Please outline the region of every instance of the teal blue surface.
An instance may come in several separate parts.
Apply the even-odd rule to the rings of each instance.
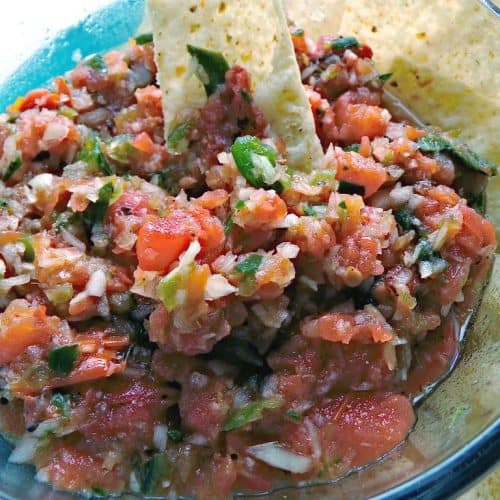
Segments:
[[[144,17],[144,0],[117,0],[101,10],[94,12],[77,24],[59,33],[51,40],[20,64],[16,71],[5,79],[2,75],[0,86],[0,112],[4,111],[6,107],[14,101],[17,96],[23,95],[31,89],[46,85],[57,75],[61,75],[76,65],[72,57],[75,48],[79,48],[83,56],[108,50],[124,43],[136,32]],[[71,6],[71,0],[67,3]]]

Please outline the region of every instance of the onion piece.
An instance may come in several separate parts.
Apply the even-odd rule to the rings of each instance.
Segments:
[[[26,463],[32,460],[34,457],[39,444],[38,438],[30,434],[26,434],[17,442],[16,446],[10,455],[8,461],[11,463],[19,464]]]
[[[11,289],[12,287],[27,284],[31,281],[31,276],[28,274],[24,274],[15,276],[8,278],[0,279],[0,290],[7,291]]]
[[[89,296],[100,297],[104,295],[106,290],[106,276],[103,270],[99,269],[92,274],[86,286],[86,290]]]
[[[204,292],[204,296],[205,300],[215,300],[228,295],[237,291],[238,289],[230,284],[228,280],[223,276],[219,274],[215,274],[210,276],[207,280],[206,286]]]
[[[246,451],[255,458],[264,462],[273,467],[293,473],[297,474],[301,474],[305,473],[311,469],[313,465],[313,462],[311,458],[297,454],[286,449],[276,441],[274,441],[248,447]]]
[[[60,232],[62,237],[67,243],[81,251],[84,252],[86,251],[86,246],[84,242],[83,242],[66,229],[62,228]]]

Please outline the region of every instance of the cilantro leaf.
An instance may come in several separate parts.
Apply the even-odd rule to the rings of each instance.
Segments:
[[[263,256],[258,254],[252,254],[246,258],[246,259],[235,266],[235,270],[240,273],[247,277],[251,277],[255,275],[259,268],[263,260]]]
[[[365,192],[365,187],[362,185],[357,184],[344,180],[340,180],[339,183],[338,190],[340,193],[347,194],[357,194],[363,196],[364,196]]]
[[[48,353],[48,365],[52,370],[61,375],[68,375],[74,367],[79,354],[79,347],[76,343],[72,345],[67,345],[52,349]]]
[[[105,72],[107,71],[107,67],[105,62],[103,58],[100,54],[93,54],[83,59],[83,64],[93,69],[101,72]]]
[[[358,143],[354,143],[344,147],[344,151],[347,152],[359,152],[360,146],[360,144]]]
[[[99,137],[95,132],[91,132],[84,142],[83,145],[76,158],[79,161],[85,162],[91,169],[100,171],[107,175],[113,175],[113,169],[107,161],[101,149]]]

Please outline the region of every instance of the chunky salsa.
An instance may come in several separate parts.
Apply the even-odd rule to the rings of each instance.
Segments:
[[[306,173],[288,168],[283,140],[271,136],[264,116],[252,98],[252,82],[244,68],[216,60],[222,74],[210,82],[208,101],[192,120],[178,125],[166,139],[182,152],[171,154],[164,138],[163,117],[151,36],[135,38],[121,51],[87,57],[65,76],[56,78],[50,88],[36,89],[17,99],[0,118],[0,421],[3,434],[16,445],[10,461],[35,464],[38,478],[59,488],[101,495],[125,491],[161,495],[195,494],[200,498],[225,498],[233,491],[267,491],[276,484],[319,477],[332,478],[379,458],[404,440],[415,420],[411,400],[421,389],[445,371],[455,355],[458,341],[453,314],[475,279],[484,275],[496,244],[494,226],[483,217],[481,192],[470,191],[471,179],[493,173],[493,167],[453,139],[393,118],[383,99],[386,75],[379,75],[373,66],[371,49],[352,37],[323,37],[315,44],[294,26],[291,31],[297,59],[326,157],[323,167]]]

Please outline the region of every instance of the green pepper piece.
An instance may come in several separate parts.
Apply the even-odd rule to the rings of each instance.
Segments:
[[[209,96],[213,94],[219,86],[225,82],[225,74],[230,68],[224,56],[219,52],[214,51],[197,47],[191,45],[187,45],[187,49],[190,55],[194,58],[198,65],[196,73],[203,85],[207,96]]]

